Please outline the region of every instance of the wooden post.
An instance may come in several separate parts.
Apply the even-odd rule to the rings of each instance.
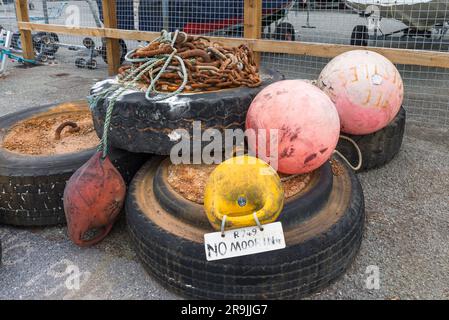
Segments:
[[[257,39],[261,39],[262,23],[262,0],[244,0],[244,38]],[[260,53],[256,51],[255,56],[256,62],[259,67],[260,64]]]
[[[21,36],[21,41],[23,53],[23,57],[26,59],[32,60],[35,58],[32,38],[32,34],[30,30],[25,30],[19,29]],[[16,16],[18,22],[29,22],[28,4],[28,0],[16,0],[15,5],[16,3]]]
[[[120,66],[120,47],[119,40],[111,38],[106,38],[106,44],[108,67],[108,72],[110,76],[117,74],[118,70]],[[102,0],[103,15],[104,19],[104,24],[105,28],[117,28],[117,19],[116,0]]]

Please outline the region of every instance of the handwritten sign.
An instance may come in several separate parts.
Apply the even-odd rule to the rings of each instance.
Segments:
[[[204,235],[204,241],[206,257],[208,261],[218,260],[223,259],[254,254],[286,248],[284,236],[281,221],[268,224],[262,225],[263,230],[256,226],[229,230],[224,232],[224,238],[221,232],[208,233]]]

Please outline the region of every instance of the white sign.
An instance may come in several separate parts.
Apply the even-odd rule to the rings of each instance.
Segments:
[[[204,235],[204,241],[206,257],[208,261],[218,260],[223,259],[241,256],[282,249],[286,247],[281,221],[268,224],[262,225],[262,231],[258,226],[235,229],[229,230],[224,232],[224,238],[221,232],[208,233]]]

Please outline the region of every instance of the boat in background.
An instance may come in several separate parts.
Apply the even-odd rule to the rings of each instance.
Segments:
[[[346,6],[365,15],[374,14],[380,14],[381,17],[389,18],[398,20],[402,22],[410,28],[423,31],[428,30],[437,25],[441,25],[449,21],[449,0],[346,0]]]
[[[369,45],[399,48],[421,49],[443,51],[449,50],[449,43],[446,37],[449,27],[449,0],[345,0],[346,6],[354,10],[361,16],[367,18],[367,24],[355,26],[351,35],[351,45],[365,46]],[[392,32],[386,33],[382,31],[381,24],[382,18],[394,19],[402,22],[405,26]]]

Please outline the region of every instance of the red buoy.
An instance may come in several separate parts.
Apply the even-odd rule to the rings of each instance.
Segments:
[[[277,168],[273,166],[279,171],[287,174],[297,174],[309,172],[319,167],[331,157],[339,138],[340,126],[338,114],[334,105],[327,95],[315,86],[302,80],[283,80],[270,85],[261,91],[254,99],[248,111],[246,122],[246,129],[254,129],[255,135],[248,134],[249,149],[265,161],[273,165],[270,147],[270,129],[277,129]],[[266,140],[266,145],[260,145]],[[262,153],[261,147],[265,149]]]
[[[327,93],[337,108],[340,118],[342,132],[358,135],[370,134],[386,127],[397,114],[402,104],[404,91],[401,77],[395,66],[387,59],[378,53],[366,50],[352,50],[344,53],[332,59],[322,71],[318,79],[317,84],[323,91]]]
[[[126,192],[126,186],[124,181],[120,174],[108,158],[102,159],[102,152],[97,152],[93,157],[74,173],[67,183],[63,196],[64,207],[68,228],[68,232],[69,236],[74,243],[80,246],[89,246],[97,243],[107,236],[123,206]],[[94,230],[98,231],[97,235],[90,239],[86,239],[87,232]]]

